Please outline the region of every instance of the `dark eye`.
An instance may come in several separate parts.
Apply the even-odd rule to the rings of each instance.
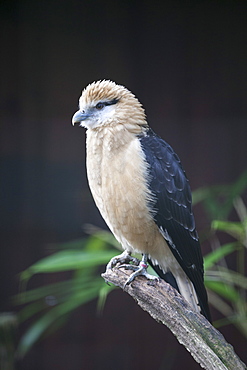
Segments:
[[[96,106],[95,106],[97,110],[100,110],[104,108],[105,106],[105,104],[101,102],[99,102],[99,104],[98,102]]]

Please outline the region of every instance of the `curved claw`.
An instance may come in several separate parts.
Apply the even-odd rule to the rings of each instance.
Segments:
[[[134,266],[139,265],[140,261],[136,258],[131,256],[131,253],[127,251],[124,251],[123,253],[119,255],[112,258],[109,262],[106,267],[106,271],[107,269],[111,269],[114,267],[119,263],[121,264],[119,265]],[[129,263],[131,262],[134,264],[132,265],[127,265],[125,264]]]
[[[125,251],[120,255],[116,256],[111,259],[107,265],[106,269],[111,269],[117,265],[119,263],[120,265],[116,267],[119,268],[123,268],[128,270],[132,270],[134,271],[129,277],[124,285],[124,288],[132,282],[136,277],[141,275],[146,277],[148,280],[157,281],[159,280],[159,278],[155,276],[148,273],[147,270],[148,266],[147,261],[148,256],[144,253],[142,260],[140,261],[136,258],[131,256],[131,252]],[[128,263],[131,262],[131,264]]]
[[[142,261],[141,261],[139,265],[137,266],[130,265],[124,266],[120,266],[120,268],[123,267],[125,267],[130,270],[134,270],[135,272],[132,273],[127,280],[124,286],[125,289],[125,286],[130,284],[137,276],[144,276],[149,280],[154,280],[158,281],[159,280],[157,276],[152,275],[147,272],[148,265]]]

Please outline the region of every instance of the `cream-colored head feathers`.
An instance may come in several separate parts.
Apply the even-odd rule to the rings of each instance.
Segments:
[[[101,127],[120,125],[124,125],[126,129],[134,133],[140,133],[147,125],[145,113],[141,104],[135,96],[125,87],[109,80],[103,80],[89,84],[82,92],[82,94],[79,100],[79,105],[80,109],[74,116],[72,122],[77,123],[89,129],[97,129]]]
[[[89,104],[93,102],[96,102],[108,100],[119,99],[127,94],[134,96],[132,93],[127,90],[124,86],[118,85],[114,82],[109,80],[100,80],[92,83],[85,87],[82,93],[81,99],[83,99],[86,104]]]

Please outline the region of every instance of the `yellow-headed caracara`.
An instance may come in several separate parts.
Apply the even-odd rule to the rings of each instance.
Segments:
[[[127,285],[138,275],[142,274],[150,278],[146,271],[148,261],[156,271],[160,277],[171,283],[197,311],[201,311],[204,316],[210,320],[210,316],[203,276],[203,261],[191,204],[191,192],[187,178],[177,155],[169,145],[152,131],[148,125],[143,107],[135,96],[125,87],[108,80],[93,82],[84,89],[79,100],[79,109],[74,115],[72,121],[73,125],[78,123],[87,129],[87,172],[89,184],[95,202],[108,226],[116,238],[121,244],[124,251],[121,255],[114,258],[108,263],[107,268],[111,268],[118,263],[135,262],[124,266],[134,271],[128,280]],[[136,259],[131,256],[132,252],[141,253],[143,257],[141,262],[137,266]]]

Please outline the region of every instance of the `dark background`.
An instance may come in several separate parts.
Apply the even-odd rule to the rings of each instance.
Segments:
[[[83,129],[71,127],[71,118],[78,106],[78,99],[82,89],[89,83],[98,79],[111,79],[126,86],[136,94],[145,107],[151,127],[172,145],[182,160],[193,190],[200,186],[234,181],[246,168],[247,147],[246,143],[247,95],[247,1],[81,1],[77,0],[23,1],[0,0],[1,79],[0,96],[1,118],[1,305],[0,310],[13,310],[9,298],[18,291],[18,273],[45,255],[47,244],[70,240],[83,236],[82,225],[86,222],[102,227],[106,227],[93,202],[88,188],[85,171],[85,134]],[[97,318],[95,301],[77,310],[66,327],[36,346],[19,365],[19,369],[71,369],[178,369],[182,368],[199,369],[199,367],[168,330],[155,322],[124,293],[116,291],[109,296],[102,316]],[[233,327],[229,326],[220,330],[246,363],[246,341]],[[197,217],[198,230],[206,221]]]

